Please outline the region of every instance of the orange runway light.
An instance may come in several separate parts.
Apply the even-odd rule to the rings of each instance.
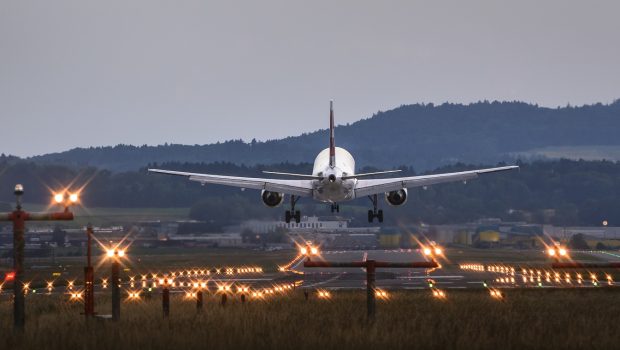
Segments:
[[[503,297],[503,295],[500,290],[494,289],[490,289],[490,294],[492,298],[498,299],[502,299]]]
[[[329,291],[325,290],[319,290],[318,289],[317,294],[320,299],[327,299],[331,298],[331,293]]]
[[[433,289],[433,297],[440,299],[445,299],[446,297],[446,293],[442,290],[437,289]]]
[[[376,291],[375,289],[375,296],[380,299],[382,299],[384,300],[389,298],[389,294],[384,290],[377,289]]]

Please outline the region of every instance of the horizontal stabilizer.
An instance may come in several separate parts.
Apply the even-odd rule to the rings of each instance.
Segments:
[[[323,178],[315,175],[303,174],[291,173],[283,172],[263,171],[263,173],[268,174],[280,175],[289,176],[299,177],[306,178],[318,179],[322,179]]]
[[[348,179],[364,177],[376,175],[386,174],[399,172],[402,170],[390,170],[386,171],[383,171],[367,173],[356,174],[352,175],[344,176],[341,178],[344,180]]]

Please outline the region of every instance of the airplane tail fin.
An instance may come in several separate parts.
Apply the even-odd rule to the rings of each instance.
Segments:
[[[330,100],[330,151],[329,166],[334,168],[335,164],[335,149],[334,128],[335,128],[334,123],[333,101],[333,100]]]

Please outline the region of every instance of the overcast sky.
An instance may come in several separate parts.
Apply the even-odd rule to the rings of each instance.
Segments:
[[[504,1],[498,0],[484,1],[258,1],[82,0],[3,0],[0,4],[0,152],[26,156],[91,145],[184,143],[201,144],[235,138],[267,140],[328,127],[328,100],[334,98],[337,123],[342,124],[370,116],[377,111],[418,102],[468,102],[480,100],[522,100],[546,106],[608,102],[620,97],[620,1]]]

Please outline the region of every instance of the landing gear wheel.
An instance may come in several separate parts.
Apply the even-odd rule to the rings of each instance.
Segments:
[[[298,196],[292,195],[291,196],[291,201],[290,199],[291,206],[291,210],[287,210],[285,213],[285,221],[287,224],[291,222],[291,219],[295,219],[295,223],[300,223],[301,216],[299,210],[295,211],[295,207],[296,203],[299,198]]]
[[[287,224],[290,223],[291,219],[291,211],[287,210],[286,210],[285,215],[285,221]]]
[[[369,196],[369,198],[373,204],[373,210],[369,210],[368,213],[368,222],[371,223],[373,222],[375,217],[378,219],[379,223],[383,223],[383,210],[377,210],[378,204],[378,197],[375,193],[375,195]]]
[[[332,213],[336,212],[339,213],[339,205],[337,204],[331,204],[331,211]]]

